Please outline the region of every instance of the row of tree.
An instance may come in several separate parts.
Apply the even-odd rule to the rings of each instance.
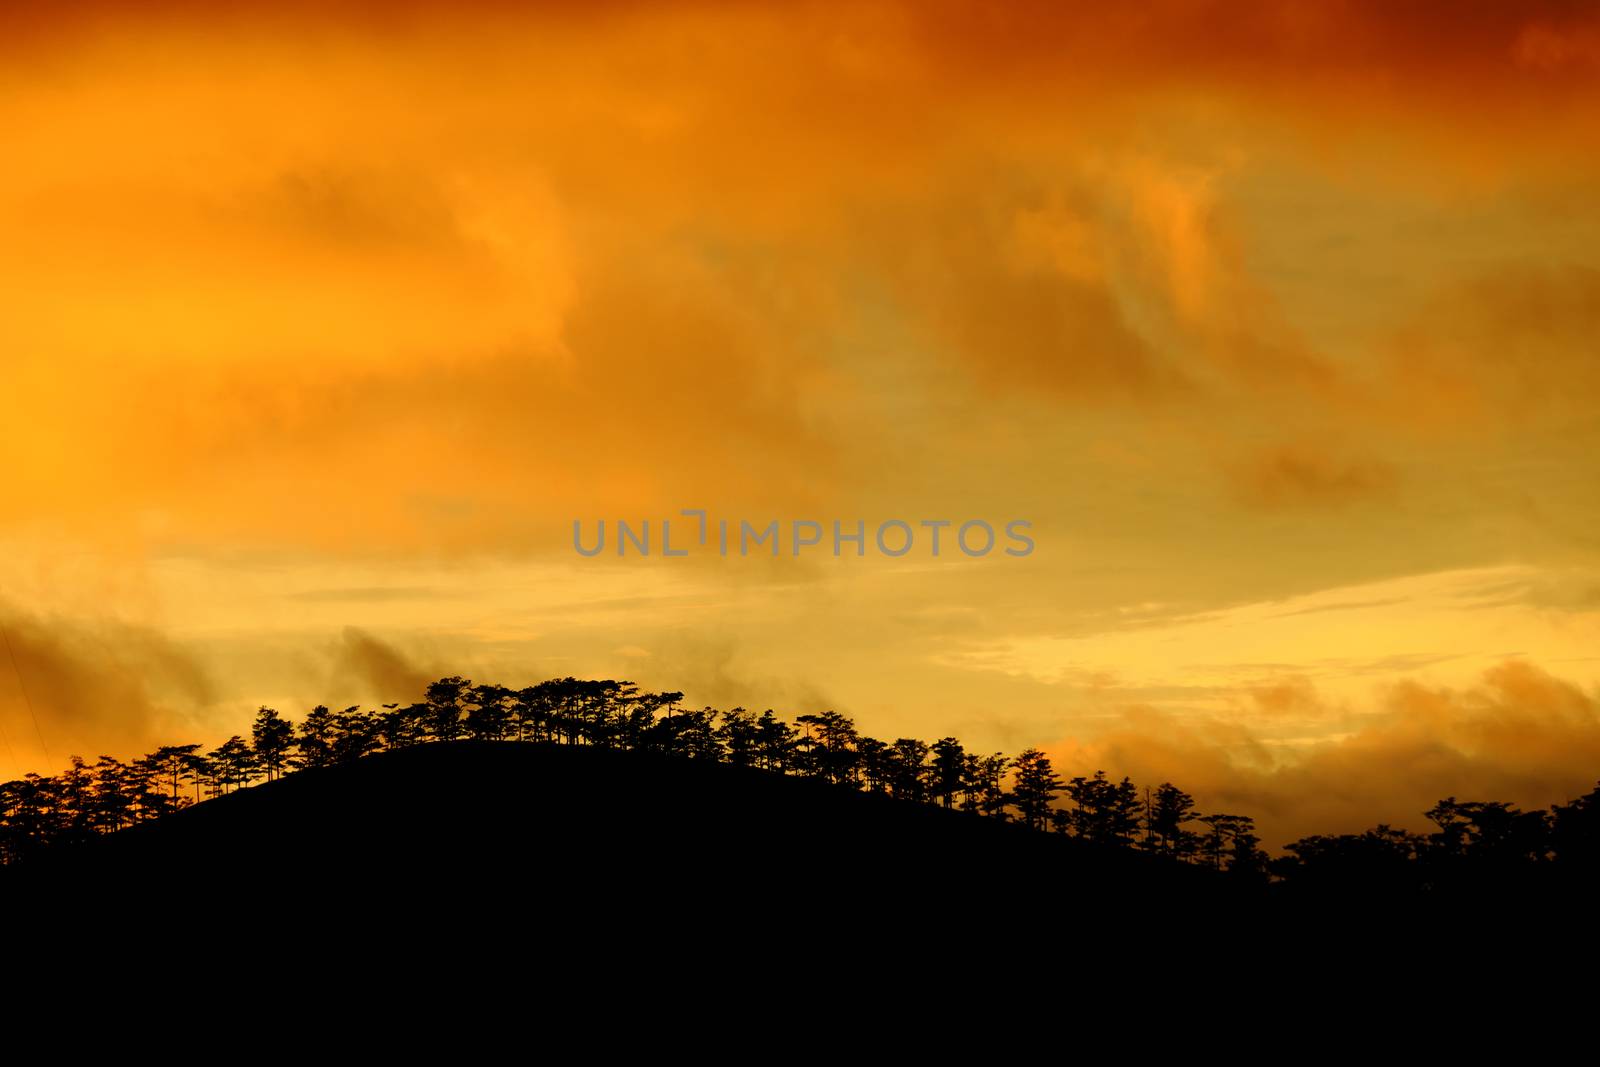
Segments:
[[[1450,796],[1424,813],[1436,829],[1426,834],[1380,825],[1359,834],[1313,835],[1286,845],[1286,854],[1272,862],[1271,871],[1291,887],[1337,893],[1388,896],[1455,889],[1490,891],[1514,887],[1591,886],[1600,881],[1600,786],[1584,795],[1546,810],[1523,811],[1505,802],[1464,802]]]
[[[968,752],[958,739],[883,741],[860,733],[850,719],[833,711],[799,716],[791,723],[768,711],[682,709],[682,692],[643,692],[631,682],[564,678],[517,690],[451,677],[430,684],[421,703],[333,711],[319,705],[296,725],[266,706],[258,710],[248,738],[234,736],[207,752],[198,744],[168,745],[128,764],[105,755],[92,765],[75,756],[66,772],[47,777],[34,774],[0,785],[0,861],[15,862],[44,847],[85,841],[293,771],[347,763],[377,751],[462,739],[581,745],[655,753],[809,778],[1064,834],[1109,848],[1142,850],[1178,862],[1203,864],[1245,879],[1277,878],[1307,884],[1354,882],[1421,889],[1489,871],[1500,873],[1557,862],[1594,864],[1600,791],[1549,811],[1522,812],[1506,804],[1443,801],[1426,814],[1438,830],[1425,836],[1382,826],[1361,835],[1314,836],[1289,844],[1284,856],[1269,862],[1248,816],[1198,812],[1193,797],[1169,782],[1149,789],[1098,772],[1064,780],[1036,747],[1014,756]]]

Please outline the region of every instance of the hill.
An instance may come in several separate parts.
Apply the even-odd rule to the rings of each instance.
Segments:
[[[946,993],[1002,990],[1019,981],[1116,1001],[1118,988],[1154,981],[1156,1001],[1180,1004],[1197,973],[1292,999],[1297,981],[1324,983],[1351,969],[1404,987],[1414,972],[1471,974],[1491,939],[1505,952],[1574,952],[1561,909],[1456,910],[1390,898],[1368,907],[1340,897],[1291,898],[1207,869],[928,805],[709,761],[589,746],[506,742],[441,742],[380,752],[340,766],[304,770],[81,845],[59,847],[0,871],[0,903],[20,954],[62,952],[164,964],[188,977],[236,967],[307,980],[309,960],[345,981],[411,982],[448,974],[490,983],[532,981],[602,988],[619,981],[681,982],[686,969],[714,972],[719,993],[757,981],[791,988],[822,982],[913,984]]]
[[[838,920],[975,915],[1044,921],[1067,911],[1085,914],[1223,904],[1241,895],[1211,871],[1023,829],[1018,825],[770,773],[637,752],[555,744],[452,742],[380,752],[343,766],[308,770],[230,794],[80,846],[56,849],[2,874],[11,895],[54,905],[73,899],[95,913],[161,916],[276,902],[358,900],[382,916],[489,917],[509,906],[523,913],[631,915],[649,910],[707,910],[722,927],[788,914]]]

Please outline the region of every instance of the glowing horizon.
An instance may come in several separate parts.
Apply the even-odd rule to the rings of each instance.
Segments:
[[[412,699],[431,674],[519,684],[564,675],[625,678],[703,704],[846,713],[876,737],[958,735],[978,750],[1046,748],[1063,771],[1174,780],[1212,808],[1257,816],[1269,847],[1300,834],[1406,824],[1445,794],[1543,806],[1590,789],[1600,774],[1600,353],[1600,215],[1590,194],[1600,173],[1600,16],[1573,4],[1173,3],[1116,13],[1036,3],[456,5],[279,4],[23,7],[0,13],[0,213],[8,254],[0,263],[0,611],[17,663],[0,662],[0,777],[235,732],[263,702],[296,719],[313,705]],[[754,520],[1030,519],[1037,549],[1027,556],[578,558],[572,520],[661,518],[688,507]]]

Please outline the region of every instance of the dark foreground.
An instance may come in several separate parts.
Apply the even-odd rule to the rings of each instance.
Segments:
[[[167,818],[0,872],[0,901],[16,928],[71,931],[76,937],[132,937],[152,950],[225,937],[245,961],[280,952],[336,953],[404,943],[407,961],[574,961],[603,970],[691,959],[960,983],[1016,982],[1022,969],[1067,981],[1075,968],[1187,966],[1215,975],[1294,947],[1408,964],[1496,939],[1502,948],[1561,952],[1562,916],[1522,902],[1457,909],[1281,899],[1263,885],[1129,851],[1110,851],[998,821],[755,771],[587,747],[459,742],[388,751],[342,767],[305,771],[195,806]]]
[[[1226,892],[1212,872],[1119,851],[1106,851],[994,820],[753,770],[581,746],[456,742],[379,753],[347,766],[302,772],[234,793],[76,848],[63,847],[15,870],[20,889],[49,884],[51,893],[89,891],[108,910],[137,901],[143,907],[192,909],[194,894],[247,897],[340,891],[419,907],[448,900],[466,911],[490,905],[486,893],[561,908],[603,904],[631,909],[709,900],[709,908],[754,913],[768,903],[845,912],[876,903],[905,908],[965,901],[1027,911],[1057,908],[1064,899],[1106,905]]]

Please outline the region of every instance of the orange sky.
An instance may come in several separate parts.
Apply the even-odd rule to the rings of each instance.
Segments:
[[[0,606],[19,671],[0,661],[0,775],[240,729],[253,707],[402,699],[442,672],[515,682],[559,674],[622,675],[709,703],[846,712],[879,736],[958,734],[980,749],[1046,746],[1072,774],[1097,768],[1188,785],[1206,807],[1258,815],[1271,845],[1298,833],[1403,823],[1447,793],[1549,804],[1600,779],[1600,419],[1599,9],[1590,4],[1185,3],[1113,9],[1055,4],[198,5],[0,8],[0,470]],[[573,518],[662,518],[689,506],[736,518],[1033,520],[1038,548],[1029,558],[577,559],[569,544]]]

